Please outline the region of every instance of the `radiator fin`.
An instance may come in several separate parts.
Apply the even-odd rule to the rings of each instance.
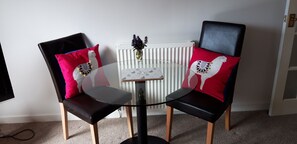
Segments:
[[[152,102],[158,102],[172,92],[180,88],[181,87],[181,83],[184,78],[185,72],[192,54],[193,48],[193,42],[188,42],[186,43],[179,43],[157,44],[152,44],[147,46],[143,51],[143,63],[153,63],[153,65],[157,67],[161,67],[161,69],[164,75],[170,77],[169,79],[167,78],[161,81],[146,81],[146,95],[151,99],[147,99],[147,101]],[[133,68],[138,65],[138,64],[135,58],[135,52],[132,46],[123,44],[117,46],[117,61],[123,63],[123,65],[119,65],[119,70],[130,68]],[[180,75],[177,77],[173,77],[173,71],[170,71],[164,68],[161,63],[156,63],[152,60],[161,60],[167,62],[171,62],[179,64],[186,67],[180,68],[175,68],[175,72]],[[133,95],[135,95],[135,82],[126,82],[124,83],[120,83],[120,87],[125,90],[132,92]],[[156,105],[155,106],[151,106],[147,109],[164,109],[166,105]],[[135,99],[131,100],[135,102]],[[126,61],[131,60],[133,61]],[[139,66],[142,67],[144,66]]]

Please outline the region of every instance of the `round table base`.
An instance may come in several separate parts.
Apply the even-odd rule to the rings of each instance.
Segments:
[[[148,136],[147,139],[148,139],[148,143],[146,144],[169,144],[168,142],[161,138],[153,136]],[[138,140],[137,137],[132,137],[134,138],[130,138],[120,143],[123,144],[138,144]]]

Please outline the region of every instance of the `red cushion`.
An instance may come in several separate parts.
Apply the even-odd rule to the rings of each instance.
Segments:
[[[102,66],[102,65],[99,53],[99,45],[97,44],[96,46],[79,50],[64,54],[57,54],[55,55],[57,60],[59,64],[66,84],[65,89],[66,93],[65,98],[67,99],[72,97],[82,92],[81,84],[85,76],[87,75],[93,70],[97,68]],[[104,85],[108,84],[107,79],[104,84],[98,84],[100,85]],[[100,78],[106,78],[100,74]],[[89,81],[92,82],[92,80]]]
[[[183,87],[187,87],[191,86],[191,88],[194,83],[198,84],[195,86],[195,90],[209,95],[223,102],[224,100],[224,90],[230,75],[233,69],[238,63],[240,59],[239,57],[234,57],[225,55],[218,53],[213,52],[200,48],[194,48],[192,57],[189,63],[189,68],[191,71],[188,70],[185,78],[182,85]],[[194,76],[195,75],[197,76],[196,80]],[[197,79],[198,79],[198,83],[197,83]]]

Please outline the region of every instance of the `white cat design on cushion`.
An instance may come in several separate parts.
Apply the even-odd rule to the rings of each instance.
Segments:
[[[207,62],[202,60],[198,60],[192,63],[191,67],[190,68],[190,73],[188,77],[188,85],[190,85],[190,81],[192,77],[196,74],[201,75],[201,79],[200,90],[202,90],[205,82],[207,79],[212,77],[218,73],[221,68],[222,65],[225,61],[226,63],[227,58],[224,56],[219,56],[216,58],[211,62]]]
[[[96,58],[96,52],[95,54],[94,50],[89,50],[88,53],[89,62],[81,64],[76,67],[73,72],[73,77],[74,79],[77,83],[77,87],[79,91],[80,94],[81,92],[81,90],[82,82],[85,76],[86,76],[93,70],[98,68],[98,62]],[[93,77],[91,77],[93,87],[95,85],[94,76],[95,76],[94,74]]]

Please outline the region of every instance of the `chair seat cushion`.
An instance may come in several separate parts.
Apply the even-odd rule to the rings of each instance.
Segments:
[[[77,116],[87,122],[91,124],[93,124],[97,122],[105,117],[109,114],[121,107],[119,106],[111,105],[99,102],[95,100],[91,97],[83,93],[79,94],[74,97],[64,100],[63,103],[67,111]]]
[[[176,100],[174,100],[177,94],[181,94],[184,89],[180,89],[172,93],[166,97],[167,101],[170,101],[167,105],[172,107],[181,111],[200,118],[206,120],[210,122],[214,122],[223,114],[226,109],[228,105],[224,103],[219,100],[208,95],[197,91],[193,91],[180,98]]]

